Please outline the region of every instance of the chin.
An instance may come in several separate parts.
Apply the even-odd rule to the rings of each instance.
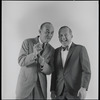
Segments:
[[[69,44],[66,43],[62,43],[63,46],[67,46]]]
[[[50,39],[46,41],[47,42],[51,41],[50,40]]]
[[[48,43],[50,41],[44,41],[44,43]]]

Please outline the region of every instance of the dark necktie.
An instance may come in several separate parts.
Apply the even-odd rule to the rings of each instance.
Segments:
[[[45,47],[45,43],[43,43],[42,46],[42,52],[41,50],[40,54],[41,56],[43,52]]]
[[[68,52],[69,48],[68,47],[70,46],[65,46],[67,47],[62,47],[62,48],[63,51],[67,50]]]
[[[42,55],[44,51],[45,47],[45,43],[43,43],[42,46],[42,52],[41,50],[40,55]],[[44,67],[40,65],[39,69],[40,68],[39,70],[42,71],[42,67]]]

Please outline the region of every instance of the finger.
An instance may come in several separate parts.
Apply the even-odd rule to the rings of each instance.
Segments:
[[[81,99],[82,99],[82,96],[80,92],[79,91],[77,96]]]
[[[86,94],[84,92],[82,96],[83,96],[83,100],[84,99],[86,98]]]
[[[78,91],[77,96],[79,96],[79,92]]]
[[[36,44],[33,45],[36,46]]]
[[[84,100],[84,95],[81,91],[79,98],[80,96],[80,99]]]
[[[36,46],[33,46],[33,51],[35,47]]]

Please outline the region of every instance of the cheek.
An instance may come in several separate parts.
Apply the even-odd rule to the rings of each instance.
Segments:
[[[63,38],[61,36],[59,40],[62,41],[63,41]]]
[[[71,37],[69,37],[68,39],[70,42],[71,38]]]
[[[63,39],[59,38],[59,41],[62,42],[62,40]]]
[[[52,38],[54,36],[52,35],[49,37]]]
[[[44,40],[46,37],[46,35],[43,35]]]

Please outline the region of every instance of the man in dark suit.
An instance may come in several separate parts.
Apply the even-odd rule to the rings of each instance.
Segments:
[[[54,58],[54,71],[51,78],[51,98],[56,98],[61,100],[65,100],[74,99],[72,100],[79,99],[84,99],[86,96],[86,92],[88,89],[89,84],[91,75],[90,64],[88,55],[85,47],[81,45],[74,44],[72,41],[72,36],[73,38],[72,32],[70,28],[66,26],[64,26],[59,29],[59,41],[61,42],[62,46],[57,48],[55,51]]]
[[[40,26],[40,30],[39,31],[40,35],[35,38],[26,39],[23,43],[19,54],[18,61],[18,62],[21,67],[20,73],[18,79],[16,90],[16,98],[19,99],[41,99],[45,100],[47,97],[47,82],[46,75],[48,75],[52,73],[54,69],[53,65],[53,61],[54,49],[49,43],[52,37],[54,32],[54,28],[52,24],[49,22],[45,22]]]

